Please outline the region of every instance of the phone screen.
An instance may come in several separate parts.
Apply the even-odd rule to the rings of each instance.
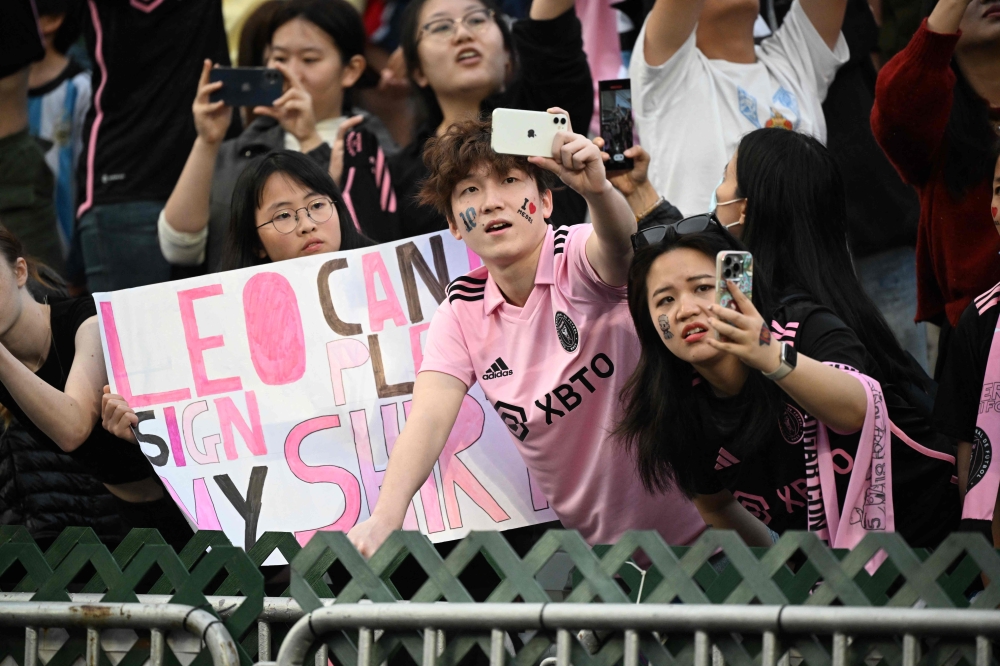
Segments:
[[[606,169],[611,171],[630,170],[634,167],[632,159],[625,157],[624,152],[633,145],[633,123],[630,79],[599,81],[600,118],[601,122],[601,135],[605,142],[604,151],[609,154],[611,159],[606,165]]]

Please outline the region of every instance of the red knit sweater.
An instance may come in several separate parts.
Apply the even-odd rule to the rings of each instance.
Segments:
[[[891,59],[879,73],[871,120],[874,136],[903,179],[917,189],[921,203],[916,253],[918,303],[916,321],[936,320],[944,313],[954,327],[971,299],[995,285],[1000,269],[1000,239],[990,216],[991,176],[972,186],[962,200],[955,200],[948,191],[942,172],[947,152],[945,131],[952,105],[955,76],[950,64],[959,35],[934,33],[927,29],[925,20],[906,48]],[[990,109],[993,118],[1000,117],[1000,109]]]

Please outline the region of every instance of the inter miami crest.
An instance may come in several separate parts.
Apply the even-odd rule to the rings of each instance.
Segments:
[[[973,447],[969,470],[968,490],[971,490],[985,475],[991,464],[992,452],[991,443],[985,431],[978,427],[976,427],[974,435]]]
[[[564,350],[570,353],[574,352],[578,348],[579,340],[579,333],[575,324],[568,315],[558,310],[555,315],[555,327],[560,343]]]

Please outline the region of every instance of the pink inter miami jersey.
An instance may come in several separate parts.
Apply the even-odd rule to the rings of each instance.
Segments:
[[[478,268],[450,284],[447,298],[436,311],[429,330],[420,371],[436,371],[455,376],[470,387],[477,381],[507,426],[531,474],[566,528],[578,530],[589,543],[613,543],[627,530],[657,530],[668,544],[682,545],[692,542],[706,527],[694,505],[678,490],[649,495],[642,487],[632,458],[609,434],[620,412],[618,394],[638,362],[640,348],[628,310],[625,287],[613,288],[602,282],[586,258],[585,245],[592,231],[591,225],[547,229],[531,294],[522,309],[507,303],[485,267]]]

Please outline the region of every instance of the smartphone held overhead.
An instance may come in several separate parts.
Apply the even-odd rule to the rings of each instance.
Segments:
[[[210,102],[224,101],[228,106],[239,107],[270,106],[283,94],[284,78],[279,70],[260,67],[216,67],[210,71],[210,82],[222,81],[222,87],[210,95]]]
[[[515,109],[497,108],[492,113],[492,125],[491,146],[496,153],[526,156],[553,157],[552,147],[556,134],[569,129],[569,119],[564,113],[552,114],[547,112],[527,111]]]
[[[631,84],[629,79],[599,81],[599,105],[601,137],[604,141],[604,150],[611,158],[606,164],[607,171],[627,171],[634,168],[633,160],[625,156],[624,152],[633,146],[633,129],[634,125],[632,113]]]

